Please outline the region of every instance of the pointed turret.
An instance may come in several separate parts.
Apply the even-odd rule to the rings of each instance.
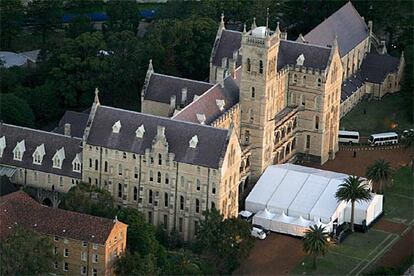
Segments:
[[[281,32],[280,29],[279,22],[278,20],[275,32],[275,35],[276,33],[279,38]]]
[[[99,97],[99,90],[96,86],[95,91],[95,93],[94,104],[98,105],[100,104]]]
[[[147,76],[149,72],[151,75],[154,71],[153,68],[152,59],[151,60],[150,58],[148,67],[147,72]]]
[[[256,17],[254,17],[253,20],[253,22],[251,26],[251,30],[255,30],[253,29],[257,28],[256,21]]]
[[[243,28],[243,34],[246,34],[247,30],[246,32],[246,23],[244,23]]]
[[[296,41],[302,43],[306,42],[305,41],[304,37],[303,37],[302,33],[300,33]]]
[[[219,31],[220,29],[223,30],[225,29],[224,15],[224,12],[222,12],[221,15],[221,19],[219,27]]]

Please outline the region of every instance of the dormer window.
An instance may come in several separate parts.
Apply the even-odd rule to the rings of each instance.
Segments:
[[[77,153],[75,157],[72,162],[73,171],[75,172],[79,172],[80,174],[81,170],[81,153]]]
[[[2,136],[0,139],[0,158],[2,157],[4,150],[6,147],[6,141],[5,136]]]
[[[52,159],[53,163],[53,168],[61,169],[62,168],[62,164],[65,158],[65,152],[63,147],[56,151],[56,152]]]
[[[143,138],[145,131],[144,125],[142,124],[136,131],[136,137],[139,138]]]
[[[197,135],[194,135],[189,142],[190,149],[191,148],[196,148],[198,143],[199,142],[198,137]]]
[[[24,153],[26,149],[25,146],[25,141],[23,140],[16,144],[16,146],[13,151],[14,159],[14,160],[21,161]]]
[[[296,61],[296,65],[299,66],[303,66],[305,59],[304,55],[303,54],[299,55],[299,56]]]
[[[121,128],[121,122],[118,120],[119,121],[115,122],[112,128],[112,132],[115,133],[119,133]]]
[[[216,103],[219,108],[220,111],[223,111],[224,110],[225,102],[225,101],[220,99],[216,99]]]
[[[40,144],[42,145],[38,146],[33,154],[33,164],[40,165],[42,164],[42,161],[45,154],[45,149],[44,144]]]
[[[204,114],[200,114],[198,113],[196,114],[197,120],[198,120],[200,124],[205,124],[206,118]]]

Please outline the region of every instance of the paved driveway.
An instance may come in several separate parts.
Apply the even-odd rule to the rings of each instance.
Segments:
[[[295,238],[288,236],[274,233],[270,233],[265,240],[257,240],[249,256],[241,266],[234,273],[234,275],[287,275],[298,263],[302,261],[305,255],[302,249],[302,240],[299,238]]]

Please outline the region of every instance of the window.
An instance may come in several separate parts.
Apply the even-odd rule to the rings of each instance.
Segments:
[[[305,106],[306,100],[305,95],[301,95],[301,105],[304,106]]]
[[[197,234],[199,226],[199,222],[197,220],[195,221],[194,222],[194,230],[195,236]]]
[[[118,175],[122,175],[122,166],[120,163],[118,166]]]
[[[151,155],[150,159],[150,163],[153,164],[154,163],[154,159]]]
[[[56,256],[58,248],[56,247],[55,246],[53,252]]]
[[[306,143],[305,148],[308,149],[310,148],[310,139],[311,139],[310,135],[307,135],[306,138]]]
[[[179,218],[179,226],[178,229],[179,227],[179,232],[183,232],[183,218]]]
[[[196,182],[196,187],[197,191],[200,191],[201,189],[201,184],[199,179],[197,179]]]
[[[64,271],[68,271],[69,270],[69,266],[68,263],[65,262],[64,265],[63,269]]]
[[[83,261],[87,261],[87,252],[82,252],[81,255],[81,260]]]
[[[253,123],[254,121],[253,109],[251,107],[248,112],[249,120],[250,123]]]
[[[245,132],[245,144],[249,144],[250,140],[250,132],[251,131],[247,130]]]
[[[164,196],[164,206],[167,207],[169,206],[169,200],[168,193],[165,193]]]
[[[81,274],[83,275],[87,273],[87,269],[86,266],[82,266],[81,269]]]
[[[263,74],[263,62],[261,59],[259,62],[259,73],[262,74]]]
[[[61,176],[60,175],[59,180],[60,186],[64,185],[63,184],[63,177]]]
[[[157,175],[157,183],[161,183],[161,172],[158,172]]]
[[[213,202],[211,202],[211,209],[215,209],[216,207],[215,208],[215,203]]]
[[[93,166],[93,162],[91,158],[89,160],[89,167],[92,168]]]
[[[92,182],[92,181],[91,177],[88,177],[88,183],[91,184]]]
[[[169,184],[169,176],[167,172],[165,175],[165,184]]]
[[[150,210],[148,213],[148,223],[151,224],[152,224],[153,220],[152,212]]]
[[[315,129],[319,129],[319,117],[317,116],[315,116]]]
[[[153,192],[150,188],[149,192],[148,203],[151,204],[153,203]]]
[[[53,160],[53,167],[56,168],[61,168],[61,163],[59,158],[57,157],[56,156]]]
[[[51,182],[51,177],[48,173],[47,180],[49,185]]]
[[[302,83],[305,87],[306,83],[306,76],[303,76],[302,79]]]
[[[199,213],[200,211],[200,204],[199,199],[196,199],[195,202],[196,208],[195,206],[196,210],[196,213]]]
[[[320,87],[321,87],[322,81],[319,77],[317,80],[317,86]]]
[[[86,247],[87,246],[87,242],[85,241],[83,241],[82,244],[83,247]]]
[[[95,170],[98,170],[99,165],[98,160],[95,160]]]
[[[255,87],[252,87],[251,90],[251,97],[254,98],[255,98]]]
[[[150,171],[150,178],[149,176],[150,179],[148,180],[153,181],[153,173],[154,172]]]
[[[297,83],[297,75],[295,74],[293,74],[293,83]]]
[[[246,68],[249,73],[251,70],[251,62],[250,58],[247,58],[246,64]]]
[[[108,172],[108,163],[106,160],[104,163],[104,172]]]
[[[165,215],[163,217],[163,224],[165,229],[168,229],[168,217],[169,216]]]
[[[185,179],[184,176],[181,176],[181,186],[183,187],[185,183]]]
[[[158,165],[162,165],[162,155],[160,154],[158,154]]]
[[[92,276],[97,276],[97,270],[98,269],[94,268],[92,270]]]
[[[212,194],[216,194],[216,188],[215,183],[213,183],[212,188]]]
[[[137,201],[138,195],[138,188],[136,187],[134,187],[133,196],[133,200],[136,201]]]
[[[65,248],[64,251],[64,257],[68,257],[69,253],[69,249]]]
[[[123,152],[123,158],[126,159],[127,159],[127,153],[125,152]]]
[[[59,240],[57,236],[54,236],[54,241],[58,241]]]
[[[180,210],[184,210],[184,203],[185,205],[184,201],[184,197],[182,196],[180,196]]]
[[[97,244],[93,244],[93,249],[96,250],[98,249],[98,245]]]
[[[56,260],[54,263],[54,268],[57,269],[58,269],[58,262]]]
[[[121,198],[122,198],[122,184],[120,183],[118,183],[118,197]]]
[[[93,254],[93,258],[92,259],[93,263],[97,263],[98,261],[98,255],[97,254]]]

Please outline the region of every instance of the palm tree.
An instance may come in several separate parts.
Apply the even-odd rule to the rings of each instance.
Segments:
[[[386,161],[381,159],[382,160],[377,160],[367,168],[367,172],[366,173],[367,177],[373,181],[376,185],[379,193],[383,193],[384,185],[385,182],[386,184],[391,177],[393,171],[391,167],[389,162]]]
[[[355,202],[369,201],[372,197],[370,192],[369,187],[359,176],[349,176],[344,183],[340,184],[338,189],[335,195],[338,201],[342,201],[351,202],[351,231],[354,232],[354,212]]]
[[[328,248],[328,234],[325,230],[325,227],[315,225],[310,227],[310,229],[306,230],[305,233],[303,247],[304,251],[309,255],[311,255],[313,259],[313,263],[312,268],[316,270],[316,265],[317,257],[325,254]]]

